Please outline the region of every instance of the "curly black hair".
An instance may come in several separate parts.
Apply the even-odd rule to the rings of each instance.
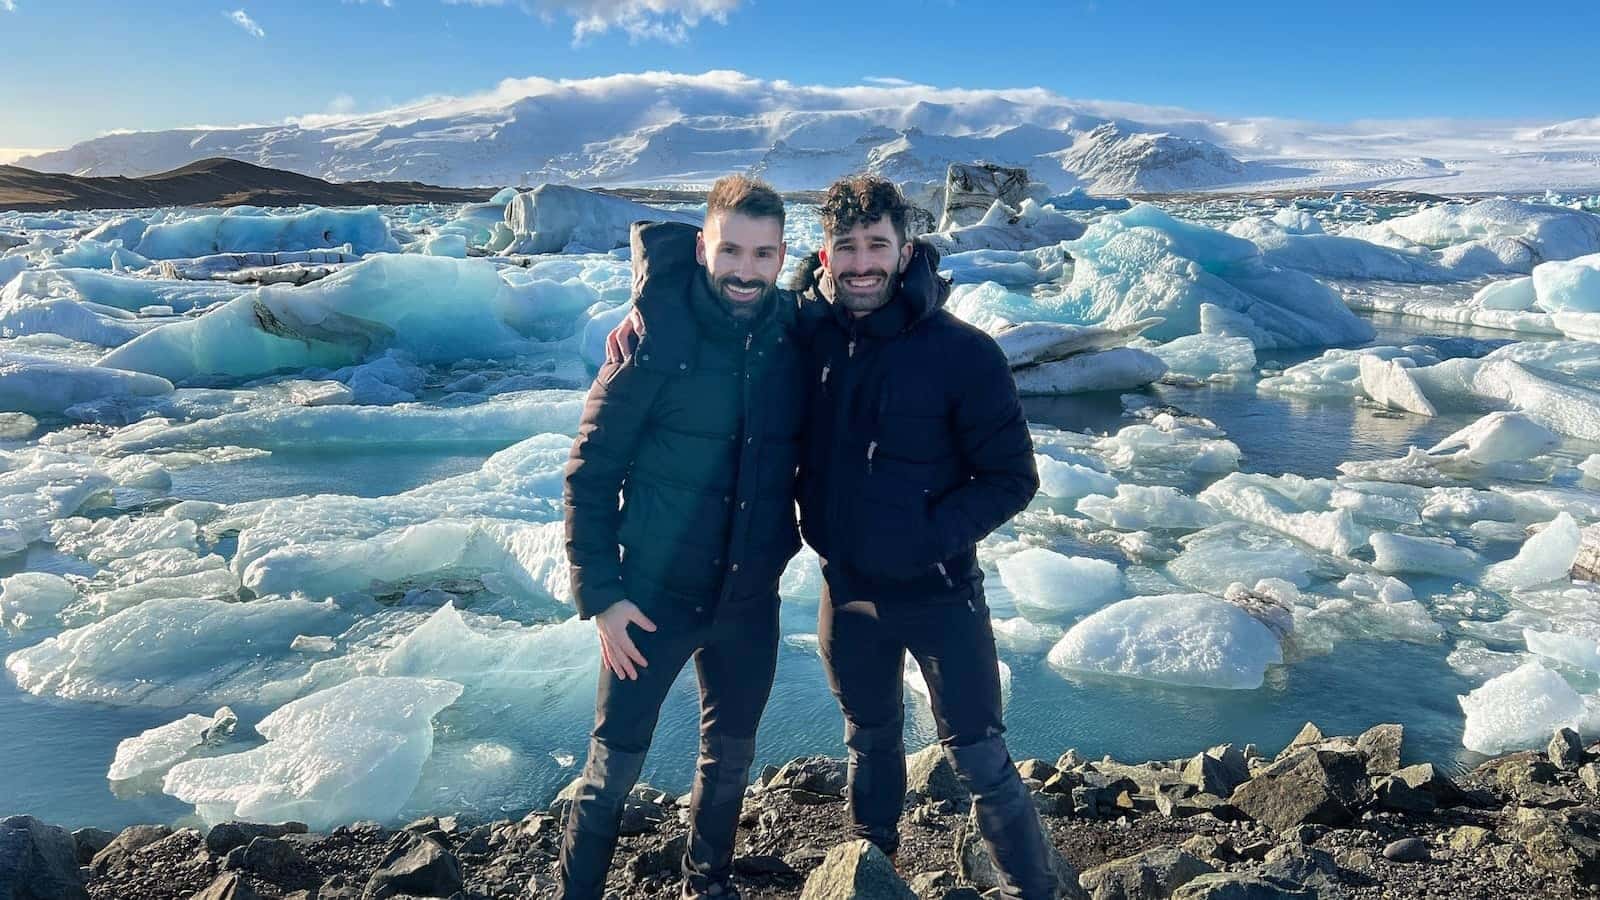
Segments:
[[[859,174],[835,181],[826,191],[819,212],[824,234],[830,236],[849,231],[857,226],[874,224],[887,215],[893,224],[897,236],[901,241],[905,240],[909,206],[899,188],[892,182],[879,176],[870,174]]]

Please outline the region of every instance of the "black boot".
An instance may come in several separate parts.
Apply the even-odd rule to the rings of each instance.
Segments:
[[[898,849],[898,823],[903,809],[906,786],[906,769],[903,739],[903,716],[883,725],[870,728],[859,728],[847,721],[845,740],[848,752],[847,795],[853,836],[870,841],[891,858]]]
[[[614,750],[596,739],[591,739],[580,786],[569,810],[558,866],[556,897],[562,900],[601,900],[615,847],[625,802],[641,773],[646,753]]]
[[[731,886],[732,861],[738,823],[755,751],[755,739],[718,735],[703,735],[690,802],[690,842],[683,861],[684,897],[737,897]]]
[[[1053,900],[1058,894],[1057,880],[1050,864],[1050,852],[1038,814],[1028,790],[1013,764],[1003,739],[997,735],[963,747],[946,747],[945,752],[963,783],[972,795],[978,829],[999,875],[1001,895],[1009,900]]]

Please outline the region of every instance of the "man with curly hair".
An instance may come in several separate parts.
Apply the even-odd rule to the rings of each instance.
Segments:
[[[951,285],[937,274],[938,251],[906,236],[909,206],[893,182],[863,174],[833,183],[820,205],[824,246],[802,263],[794,289],[796,338],[806,350],[810,389],[797,496],[803,535],[822,560],[824,584],[817,631],[829,681],[846,720],[849,830],[894,855],[906,786],[903,677],[905,653],[914,656],[927,685],[940,744],[973,800],[976,821],[1007,898],[1054,898],[1061,890],[1041,821],[1004,743],[999,664],[975,545],[1026,506],[1039,487],[1031,440],[1005,355],[991,337],[943,309]],[[636,335],[684,313],[650,301],[648,292],[633,316],[612,334],[608,353],[620,359]]]

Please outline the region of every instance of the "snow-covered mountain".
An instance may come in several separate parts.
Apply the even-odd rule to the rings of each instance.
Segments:
[[[654,72],[562,81],[535,78],[505,81],[492,91],[469,97],[437,97],[373,114],[307,116],[281,124],[116,133],[18,161],[27,168],[87,175],[140,175],[172,169],[201,158],[223,156],[336,180],[416,180],[444,185],[499,185],[559,181],[587,185],[698,185],[732,170],[752,170],[784,189],[816,188],[843,174],[868,168],[899,180],[938,180],[949,161],[984,161],[1028,167],[1035,177],[1061,190],[1079,185],[1098,192],[1126,193],[1275,187],[1394,187],[1449,191],[1600,188],[1600,118],[1557,123],[1367,122],[1335,126],[1275,119],[1222,120],[1179,109],[1068,99],[1041,89],[970,90],[896,84],[820,87],[757,79],[736,72],[716,71],[696,75]]]

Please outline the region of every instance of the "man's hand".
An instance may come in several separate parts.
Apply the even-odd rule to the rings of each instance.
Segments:
[[[654,623],[631,601],[623,600],[612,605],[594,617],[601,644],[603,664],[617,677],[624,680],[638,679],[637,668],[647,667],[647,662],[628,635],[628,624],[634,624],[648,632],[657,631]]]
[[[632,354],[644,332],[644,324],[637,307],[631,309],[627,317],[608,333],[606,343],[606,355],[608,363],[619,363]]]

